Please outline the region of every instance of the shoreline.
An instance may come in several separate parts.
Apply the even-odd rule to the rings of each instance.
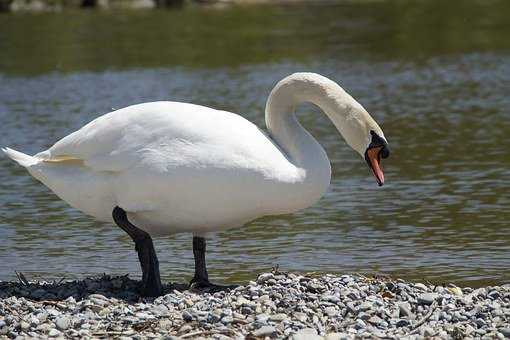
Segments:
[[[29,282],[20,274],[20,282],[0,282],[0,338],[15,338],[19,336],[30,338],[103,338],[107,337],[128,338],[138,335],[142,338],[172,336],[176,339],[214,338],[219,339],[292,339],[296,340],[374,338],[396,338],[419,339],[430,337],[449,339],[459,339],[467,337],[494,339],[510,337],[510,284],[473,289],[453,286],[436,286],[409,282],[399,279],[350,275],[310,275],[298,273],[270,272],[260,274],[256,280],[231,290],[213,293],[188,291],[186,285],[165,284],[165,295],[155,298],[141,298],[137,293],[138,282],[125,276],[89,278],[83,280],[54,283],[42,282]]]

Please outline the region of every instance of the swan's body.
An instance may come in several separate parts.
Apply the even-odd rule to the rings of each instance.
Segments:
[[[32,158],[33,163],[27,167],[30,173],[72,206],[103,221],[112,221],[112,210],[116,205],[127,211],[130,220],[148,232],[162,234],[183,231],[201,232],[241,225],[260,216],[291,212],[306,207],[321,197],[329,182],[329,163],[324,159],[320,178],[310,178],[303,170],[291,163],[270,138],[249,121],[235,114],[196,105],[173,102],[155,102],[132,106],[112,112],[100,117],[59,141],[49,149]],[[314,180],[322,183],[310,183]]]
[[[326,153],[318,143],[299,123],[294,114],[295,107],[304,101],[314,103],[325,112],[352,148],[366,158],[381,186],[384,178],[379,167],[380,156],[387,154],[386,141],[380,128],[363,107],[334,82],[317,74],[296,73],[279,82],[269,97],[266,108],[267,134],[239,115],[196,105],[174,102],[158,102],[135,105],[103,115],[59,141],[49,149],[34,156],[29,156],[11,149],[4,149],[8,156],[26,168],[35,177],[72,206],[103,221],[114,221],[131,236],[139,248],[149,251],[140,258],[144,272],[144,283],[153,282],[152,294],[158,294],[157,282],[145,276],[159,277],[154,251],[145,242],[148,236],[137,231],[135,224],[150,234],[168,234],[186,231],[200,234],[209,231],[240,226],[258,217],[295,212],[311,205],[323,195],[330,183],[331,169]],[[197,242],[195,259],[199,258],[206,248]],[[195,277],[204,278],[204,274],[197,273]]]

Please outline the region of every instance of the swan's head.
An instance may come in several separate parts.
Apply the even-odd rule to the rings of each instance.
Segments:
[[[333,81],[317,73],[294,73],[279,82],[272,91],[266,106],[266,123],[270,131],[279,131],[287,123],[280,118],[285,117],[284,113],[293,112],[296,106],[303,102],[312,102],[325,112],[351,148],[358,152],[367,162],[380,186],[384,185],[384,177],[381,165],[381,159],[389,156],[388,144],[380,127],[365,109],[341,87]]]
[[[364,158],[371,169],[380,187],[384,184],[384,174],[382,170],[381,163],[381,158],[388,158],[390,153],[387,141],[382,137],[377,134],[374,130],[370,130],[371,139],[370,143],[366,148],[364,155]]]
[[[384,176],[381,164],[381,159],[389,157],[390,152],[387,141],[381,128],[363,107],[349,95],[349,99],[344,101],[344,105],[341,106],[344,112],[339,112],[332,117],[333,122],[348,144],[364,158],[374,175],[379,186],[384,185]]]

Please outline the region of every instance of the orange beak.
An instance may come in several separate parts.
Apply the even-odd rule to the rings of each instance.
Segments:
[[[372,171],[380,187],[384,184],[384,174],[381,167],[381,161],[380,163],[381,155],[381,151],[383,148],[382,146],[380,147],[375,147],[371,148],[366,151],[366,160]]]

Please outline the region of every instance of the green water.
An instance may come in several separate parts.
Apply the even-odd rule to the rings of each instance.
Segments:
[[[208,262],[213,280],[239,283],[278,263],[282,269],[306,271],[385,273],[414,280],[474,285],[510,282],[510,163],[508,140],[510,133],[510,2],[506,1],[384,1],[377,2],[242,6],[219,8],[188,7],[182,10],[155,10],[114,12],[88,11],[36,14],[0,14],[0,144],[31,153],[38,152],[99,115],[130,104],[164,99],[192,102],[237,112],[263,127],[263,109],[268,93],[278,80],[294,71],[314,71],[336,80],[368,109],[384,130],[393,153],[384,163],[387,185],[378,189],[366,165],[344,142],[326,117],[309,105],[299,109],[300,120],[324,146],[332,162],[333,176],[330,190],[318,204],[294,215],[264,218],[239,229],[209,235]],[[34,278],[82,277],[102,272],[139,276],[137,258],[129,239],[117,227],[97,222],[66,205],[14,163],[0,157],[0,280],[14,279],[14,269]],[[191,234],[155,239],[164,280],[187,282],[192,274]]]

